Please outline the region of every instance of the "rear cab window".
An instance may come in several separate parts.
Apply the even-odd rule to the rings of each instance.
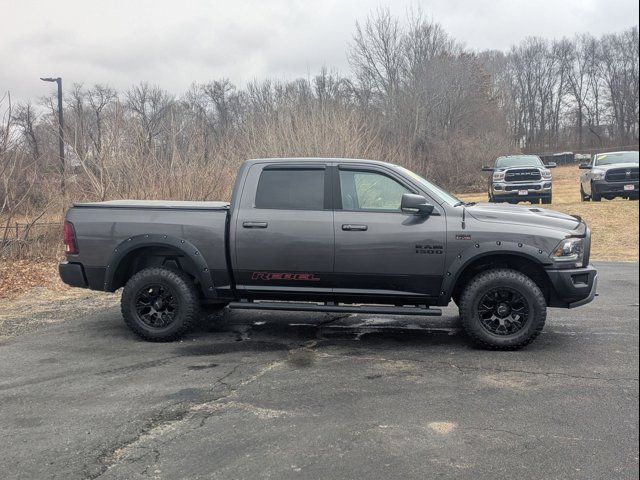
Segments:
[[[325,210],[325,168],[273,168],[267,167],[262,170],[259,178],[255,198],[255,208],[262,209],[301,210]]]

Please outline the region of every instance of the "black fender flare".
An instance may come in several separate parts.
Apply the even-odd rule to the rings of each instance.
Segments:
[[[114,250],[109,262],[106,267],[104,286],[105,291],[114,291],[113,285],[114,277],[121,263],[126,256],[134,250],[146,247],[172,247],[191,260],[195,266],[199,281],[202,288],[203,295],[207,298],[216,298],[217,296],[213,279],[209,268],[205,260],[197,248],[187,240],[163,234],[142,234],[130,237],[118,244]]]
[[[543,268],[549,264],[549,253],[537,247],[518,242],[506,241],[493,241],[491,242],[477,243],[460,250],[454,257],[448,266],[443,279],[440,295],[440,305],[447,304],[453,293],[454,288],[458,280],[467,267],[478,259],[495,255],[507,255],[524,258],[533,262],[539,265]]]

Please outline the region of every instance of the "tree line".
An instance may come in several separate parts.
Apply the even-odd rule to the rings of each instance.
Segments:
[[[414,11],[405,21],[380,8],[356,25],[352,41],[347,47],[350,71],[341,75],[325,67],[314,76],[291,81],[257,80],[240,87],[224,78],[196,84],[179,96],[145,82],[120,93],[108,85],[75,85],[66,89],[64,101],[66,165],[61,169],[57,159],[57,103],[54,96],[14,105],[6,94],[0,102],[0,215],[7,217],[22,211],[39,211],[73,201],[131,197],[193,199],[228,198],[237,165],[246,158],[289,156],[324,156],[374,158],[402,164],[456,192],[477,187],[484,182],[478,168],[499,155],[518,152],[581,151],[638,144],[638,27],[598,37],[585,33],[552,41],[531,36],[507,51],[472,51],[450,36],[441,25]],[[66,177],[66,192],[60,192],[60,175]]]

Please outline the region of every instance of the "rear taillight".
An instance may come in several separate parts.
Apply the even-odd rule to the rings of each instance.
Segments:
[[[65,220],[63,229],[63,233],[65,248],[65,252],[68,254],[78,254],[78,251],[74,226],[71,222]]]

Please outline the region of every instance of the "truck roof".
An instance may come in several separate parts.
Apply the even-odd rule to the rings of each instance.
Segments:
[[[279,162],[285,163],[292,162],[290,163],[311,162],[309,163],[318,162],[328,162],[351,163],[365,163],[391,166],[395,166],[394,164],[387,162],[377,160],[365,159],[330,157],[284,157],[280,158],[276,157],[277,158],[264,158],[248,159],[245,163]]]

